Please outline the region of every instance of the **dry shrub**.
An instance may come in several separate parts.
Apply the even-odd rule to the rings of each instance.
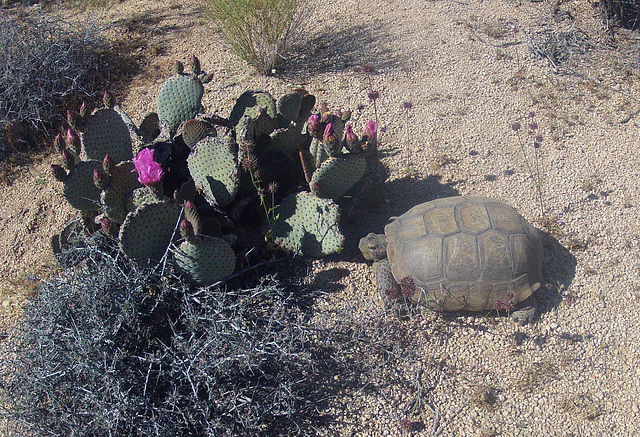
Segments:
[[[614,17],[619,23],[622,26],[629,29],[636,29],[640,28],[640,0],[604,0],[602,3],[606,12],[610,17]]]
[[[4,159],[8,153],[28,150],[43,132],[58,120],[61,105],[79,93],[88,94],[95,85],[95,78],[99,75],[100,53],[104,46],[97,28],[91,26],[73,27],[60,19],[46,15],[35,17],[25,13],[0,10],[0,128],[0,160]]]
[[[14,346],[15,359],[0,361],[0,417],[22,425],[35,435],[218,436],[255,435],[312,435],[326,423],[327,402],[349,402],[349,393],[356,395],[367,386],[369,391],[399,383],[400,374],[414,365],[416,348],[399,320],[371,310],[355,317],[352,311],[336,314],[338,318],[322,327],[312,321],[315,295],[284,284],[269,276],[248,289],[192,288],[166,272],[141,271],[118,255],[116,244],[98,235],[58,258],[69,267],[63,275],[41,286],[25,310],[25,320],[20,339]]]

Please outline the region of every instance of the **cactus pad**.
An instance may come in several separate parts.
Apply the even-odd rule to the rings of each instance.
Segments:
[[[110,219],[118,223],[122,223],[129,211],[127,208],[127,202],[134,191],[142,186],[138,180],[137,173],[132,171],[136,168],[132,161],[125,161],[118,164],[114,167],[110,176],[109,188],[101,193],[101,200],[105,208],[105,212]]]
[[[173,134],[179,125],[185,121],[193,118],[199,113],[203,111],[201,101],[204,94],[204,87],[201,81],[196,77],[185,73],[170,77],[161,87],[158,96],[158,115],[160,119],[168,122],[168,127]]]
[[[318,198],[309,193],[304,192],[284,198],[277,210],[278,217],[273,227],[273,233],[276,243],[288,250],[310,256],[318,257],[340,251],[344,243],[344,237],[339,228],[340,214],[339,207],[330,200]]]
[[[294,121],[298,120],[300,114],[300,110],[302,101],[302,95],[297,92],[292,93],[284,95],[278,100],[277,110],[279,114],[283,116],[286,120]]]
[[[129,160],[133,157],[131,132],[122,117],[112,107],[98,110],[88,117],[83,127],[81,135],[81,153],[80,155],[83,160],[97,160],[101,161],[108,154],[117,162]]]
[[[156,202],[161,201],[168,200],[167,197],[156,192],[147,186],[143,186],[133,190],[133,191],[130,197],[127,198],[126,203],[126,212],[133,212],[142,205]]]
[[[348,154],[338,157],[331,157],[324,161],[320,168],[314,172],[310,185],[313,191],[318,197],[336,199],[340,197],[359,181],[364,174],[367,167],[366,158],[362,156],[353,154]]]
[[[160,120],[158,114],[154,112],[146,113],[140,124],[139,129],[140,134],[144,142],[149,143],[155,139],[160,135]]]
[[[258,134],[269,133],[275,129],[277,122],[277,114],[276,103],[272,96],[267,92],[263,91],[246,91],[238,98],[229,118],[229,122],[231,126],[236,126],[243,116],[248,115],[257,123],[255,127]]]
[[[170,201],[163,201],[144,204],[128,215],[121,227],[119,236],[121,249],[126,256],[143,268],[150,263],[159,262],[170,245],[182,208],[177,203]]]
[[[77,163],[64,182],[64,188],[63,192],[65,197],[72,207],[81,210],[93,210],[99,208],[100,204],[100,191],[93,182],[94,170],[102,170],[102,162],[93,160],[89,161],[81,161]]]
[[[196,186],[208,202],[212,205],[224,206],[233,200],[237,191],[239,182],[239,169],[236,146],[230,139],[218,137],[207,137],[199,142],[187,158],[187,162],[189,170]]]
[[[190,119],[182,124],[178,132],[182,137],[183,141],[187,147],[192,148],[203,138],[206,136],[207,132],[206,126],[204,124],[201,120],[194,119]]]
[[[286,129],[279,129],[273,132],[271,136],[272,140],[269,146],[269,151],[279,151],[291,155],[304,146],[308,137],[300,134],[297,134],[293,128]]]
[[[181,243],[174,254],[174,259],[179,270],[190,280],[202,286],[208,286],[232,274],[235,268],[235,253],[231,247],[227,242],[220,238],[202,235],[195,235],[192,241],[186,240]]]

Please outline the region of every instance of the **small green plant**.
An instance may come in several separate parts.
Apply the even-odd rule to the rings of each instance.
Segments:
[[[534,163],[533,168],[530,162],[529,156],[526,151],[523,140],[520,134],[520,130],[522,127],[521,123],[517,121],[511,124],[511,128],[517,135],[519,147],[523,155],[525,164],[527,169],[534,179],[540,210],[540,216],[545,218],[546,214],[542,190],[542,180],[540,158],[539,151],[542,145],[543,137],[536,133],[538,126],[537,122],[535,120],[535,112],[530,112],[528,116],[529,120],[528,128],[531,135],[535,135],[533,143],[534,152],[533,150]]]
[[[243,169],[250,175],[251,182],[259,198],[260,206],[263,208],[267,223],[267,229],[265,235],[265,241],[270,248],[273,248],[275,245],[273,233],[273,227],[279,216],[277,212],[278,206],[276,202],[275,194],[279,187],[277,182],[273,181],[268,184],[267,189],[264,188],[264,181],[261,180],[261,174],[258,165],[258,159],[251,153],[247,153],[243,159],[241,164]]]
[[[380,127],[379,121],[376,102],[380,96],[380,92],[373,89],[373,85],[371,76],[375,72],[375,68],[370,64],[366,64],[362,66],[362,71],[364,72],[368,82],[368,90],[369,88],[368,96],[369,100],[373,103],[374,115],[375,123]]]
[[[303,13],[304,0],[204,0],[211,20],[217,25],[224,39],[234,52],[241,58],[256,69],[260,74],[267,75],[272,74],[275,66],[291,47],[304,29],[304,25],[307,15]]]
[[[410,164],[410,155],[409,157],[410,150],[409,121],[409,112],[413,106],[411,101],[405,101],[402,106],[405,114],[405,124],[406,144],[405,142],[406,148],[406,166],[407,172],[409,172]]]

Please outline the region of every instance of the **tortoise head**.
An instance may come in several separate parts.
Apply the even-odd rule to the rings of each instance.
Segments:
[[[370,233],[368,235],[362,238],[359,243],[359,248],[365,258],[371,261],[380,261],[387,258],[387,240],[386,235]]]

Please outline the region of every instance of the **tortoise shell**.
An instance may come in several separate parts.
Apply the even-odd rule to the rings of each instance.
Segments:
[[[415,303],[426,302],[429,306],[447,311],[467,310],[474,311],[495,309],[497,300],[514,304],[527,298],[539,287],[542,280],[542,270],[543,250],[539,232],[510,206],[500,201],[484,197],[458,196],[439,199],[415,206],[385,227],[387,239],[387,253],[393,275],[399,284],[413,284],[409,296]]]

